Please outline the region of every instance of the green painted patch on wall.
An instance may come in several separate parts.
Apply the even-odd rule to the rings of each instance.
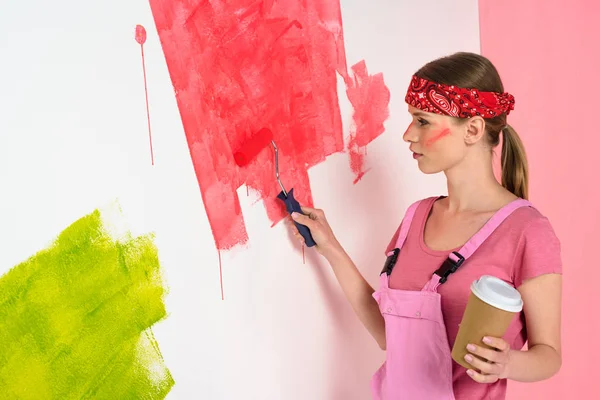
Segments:
[[[151,235],[113,239],[102,222],[101,213],[97,210],[75,222],[60,234],[49,248],[39,252],[26,261],[14,267],[0,279],[0,392],[2,398],[35,399],[163,399],[175,383],[165,365],[150,327],[167,315],[163,300],[165,292],[161,277],[157,251]]]

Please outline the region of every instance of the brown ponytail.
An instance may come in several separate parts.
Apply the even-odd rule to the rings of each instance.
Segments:
[[[510,125],[506,125],[502,131],[503,138],[501,158],[502,174],[501,182],[504,187],[515,195],[524,199],[528,199],[528,167],[525,149],[523,144],[516,131]]]

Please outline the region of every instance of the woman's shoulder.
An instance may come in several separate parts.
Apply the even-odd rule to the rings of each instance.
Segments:
[[[529,201],[525,206],[520,207],[515,210],[506,218],[502,224],[510,233],[515,234],[524,238],[541,236],[542,237],[556,237],[555,232],[553,227],[549,218],[545,215]],[[444,199],[445,196],[431,196],[420,199],[409,204],[405,211],[405,218],[410,215],[411,219],[422,217],[431,209],[433,205],[437,200]]]
[[[430,209],[434,201],[444,196],[433,196],[424,198],[414,201],[407,206],[404,211],[403,220],[402,222],[406,222],[406,220],[412,220],[418,217],[429,209]]]
[[[537,208],[531,204],[531,205],[518,208],[512,214],[505,222],[511,230],[521,233],[521,236],[525,238],[539,235],[548,236],[548,235],[555,236],[554,229],[549,218],[545,215]]]
[[[510,218],[505,221],[508,225],[504,228],[512,233],[516,239],[515,258],[516,262],[513,266],[513,276],[515,287],[519,287],[524,281],[539,275],[549,273],[562,273],[561,244],[551,223],[550,219],[534,206],[520,208],[514,211]]]
[[[435,202],[440,199],[442,199],[446,196],[429,196],[431,197],[426,197],[418,200],[412,203],[407,209],[414,208],[418,210],[419,209],[430,208],[434,202]]]

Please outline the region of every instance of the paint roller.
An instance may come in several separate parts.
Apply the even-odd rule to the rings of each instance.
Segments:
[[[275,173],[277,181],[282,190],[277,197],[284,203],[288,213],[297,212],[304,215],[300,205],[294,197],[293,188],[287,191],[281,181],[279,174],[279,168],[278,149],[273,139],[273,135],[271,130],[267,128],[262,128],[257,132],[241,146],[239,150],[234,153],[234,160],[239,167],[244,167],[250,163],[264,148],[271,144],[275,152]],[[294,222],[299,232],[303,236],[306,246],[311,247],[316,244],[312,237],[309,228],[295,221]]]

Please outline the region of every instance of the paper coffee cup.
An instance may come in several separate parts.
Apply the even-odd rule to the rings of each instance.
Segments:
[[[470,343],[487,348],[492,348],[481,342],[484,336],[496,337],[501,338],[505,333],[515,315],[523,309],[523,303],[520,294],[516,289],[500,279],[486,274],[472,283],[470,296],[466,307],[452,351],[452,358],[459,364],[466,368],[474,368],[463,358],[469,353],[465,347]]]

